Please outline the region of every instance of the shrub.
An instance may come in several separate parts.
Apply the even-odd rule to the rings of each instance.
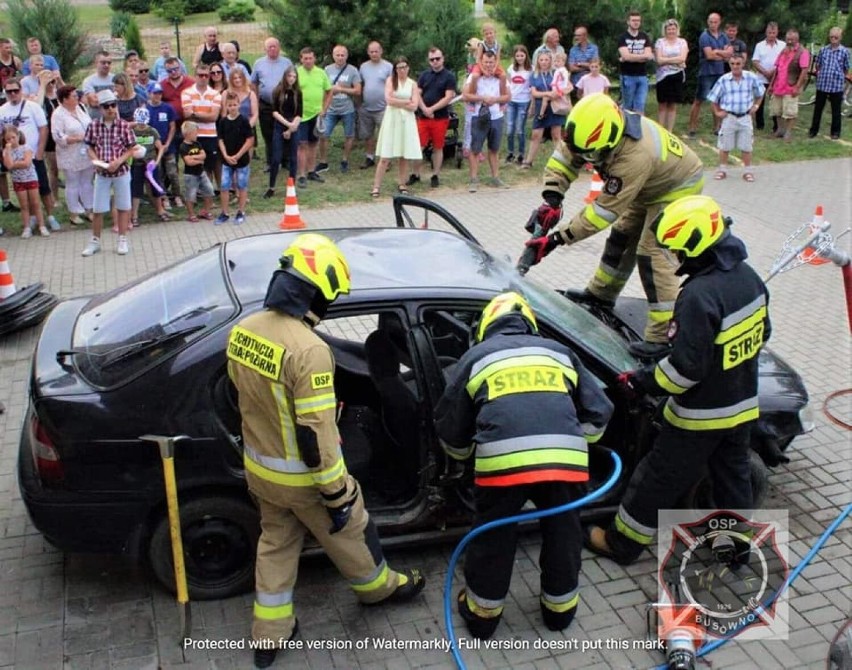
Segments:
[[[110,36],[113,38],[120,38],[125,37],[129,24],[133,18],[131,14],[125,11],[120,11],[118,12],[114,12],[110,20]]]
[[[57,59],[64,79],[70,81],[77,68],[76,61],[84,51],[87,34],[81,25],[75,8],[66,0],[7,0],[7,17],[12,35],[19,44],[25,45],[28,37],[34,36],[40,39],[44,53],[52,55]]]
[[[222,0],[186,0],[186,10],[188,14],[192,14],[216,11],[222,2]]]
[[[249,22],[254,20],[254,15],[257,8],[253,0],[228,0],[228,2],[220,7],[218,11],[219,18],[225,22]]]
[[[133,14],[144,14],[149,12],[151,8],[151,0],[109,0],[109,5],[114,12],[127,12]]]
[[[143,45],[139,28],[135,18],[131,16],[125,34],[126,49],[129,51],[133,50],[137,52],[140,59],[144,60],[145,58],[144,45]]]
[[[154,0],[153,5],[153,12],[170,23],[182,23],[185,16],[188,12],[186,0]]]

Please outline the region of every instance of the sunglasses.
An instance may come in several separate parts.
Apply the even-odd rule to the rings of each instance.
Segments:
[[[20,93],[22,89],[18,88],[14,88],[16,89],[5,89],[5,92],[8,94],[13,94]]]
[[[166,72],[170,73],[174,73],[180,71],[180,69],[179,67],[176,67],[172,68],[166,68]]]
[[[407,69],[410,67],[406,64],[400,64],[396,66],[396,69]]]
[[[222,75],[223,73],[223,71],[210,71],[210,75]]]
[[[209,78],[209,73],[198,73],[197,75],[196,73],[196,78]]]
[[[437,62],[441,60],[442,60],[443,57],[431,57],[427,60],[429,60],[429,62]]]
[[[149,69],[141,69],[137,71],[140,73],[148,73],[149,71]]]
[[[99,105],[101,109],[106,109],[115,108],[117,107],[117,103],[113,102],[109,103],[104,103]]]

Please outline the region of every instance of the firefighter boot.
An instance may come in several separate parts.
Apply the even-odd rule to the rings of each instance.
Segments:
[[[590,551],[598,555],[612,560],[621,565],[628,565],[634,562],[638,556],[627,556],[616,552],[611,549],[607,541],[607,531],[600,527],[596,526],[585,526],[583,532],[583,542],[585,547]]]
[[[459,615],[463,618],[472,637],[479,639],[488,639],[493,635],[497,628],[501,618],[501,614],[488,618],[479,616],[472,611],[467,602],[466,590],[462,589],[459,593],[457,598]]]
[[[279,650],[277,647],[269,649],[256,649],[254,653],[254,662],[255,668],[262,669],[270,667],[274,662]],[[298,620],[296,620],[293,630],[288,639],[288,642],[293,640],[298,632]]]
[[[560,631],[565,629],[572,623],[577,611],[577,604],[564,611],[556,611],[548,608],[542,600],[540,600],[540,608],[543,621],[548,629],[552,631]]]
[[[399,581],[397,587],[390,595],[383,599],[373,603],[361,603],[366,606],[370,606],[391,603],[401,603],[410,601],[422,591],[425,586],[426,581],[419,569],[414,568],[409,571],[399,571]]]

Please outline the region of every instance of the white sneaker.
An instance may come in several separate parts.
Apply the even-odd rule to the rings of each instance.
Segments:
[[[101,251],[101,244],[100,239],[96,237],[92,237],[82,252],[82,256],[86,257],[91,256]]]
[[[40,226],[39,228],[39,232],[40,236],[44,237],[48,237],[50,236],[50,232],[46,226]]]
[[[116,253],[120,255],[126,255],[129,251],[129,244],[126,236],[123,235],[119,236],[116,248]]]
[[[23,239],[27,239],[31,238],[33,234],[31,229],[30,226],[25,226],[22,231],[21,238]]]

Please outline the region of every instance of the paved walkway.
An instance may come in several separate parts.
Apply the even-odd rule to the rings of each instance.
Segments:
[[[25,410],[29,362],[38,332],[34,328],[0,340],[0,399],[7,407],[0,428],[0,668],[250,668],[249,650],[213,651],[179,648],[176,606],[146,572],[120,557],[65,555],[50,547],[30,524],[18,493],[15,472],[19,433]],[[850,339],[840,273],[832,266],[800,269],[772,280],[773,348],[802,372],[811,394],[818,429],[791,446],[792,462],[773,471],[767,506],[789,509],[792,541],[790,559],[795,565],[850,497],[852,462],[849,434],[829,423],[819,410],[827,393],[850,386]],[[644,638],[644,605],[655,598],[655,560],[650,557],[627,569],[584,555],[581,614],[564,635],[545,631],[538,613],[537,539],[527,538],[519,550],[509,601],[498,638],[529,649],[464,651],[469,668],[648,668],[663,661],[659,653],[622,649],[620,643]],[[244,227],[176,223],[147,225],[131,234],[132,253],[124,258],[114,254],[115,235],[105,233],[105,252],[86,260],[79,255],[88,236],[84,230],[65,231],[48,239],[1,239],[19,287],[39,280],[63,298],[110,289],[219,241],[276,228],[280,215],[253,216]],[[757,183],[747,184],[736,178],[708,183],[707,189],[736,220],[735,230],[748,243],[753,265],[765,274],[787,235],[822,203],[837,232],[852,224],[852,160],[837,160],[760,167]],[[443,637],[442,586],[451,546],[390,554],[393,564],[421,566],[430,580],[422,600],[409,606],[372,609],[358,608],[341,579],[324,561],[306,561],[302,567],[296,596],[303,640],[436,640]],[[792,592],[789,641],[730,643],[709,657],[715,668],[824,668],[829,642],[851,610],[852,541],[848,522],[802,575]],[[526,236],[521,226],[538,202],[537,188],[477,192],[425,191],[457,215],[490,250],[516,258]],[[382,649],[370,642],[366,650],[306,650],[281,656],[278,667],[382,669],[452,667],[446,652]],[[193,604],[195,640],[241,640],[249,633],[252,598],[245,596],[224,601]],[[594,269],[605,237],[600,235],[569,250],[559,250],[530,274],[555,286],[581,286]],[[326,226],[392,224],[389,200],[376,203],[301,213],[312,229]],[[534,648],[536,640],[576,640],[588,649],[557,652]],[[568,195],[567,212],[577,211],[588,188],[584,181]],[[642,294],[635,277],[626,293]]]

